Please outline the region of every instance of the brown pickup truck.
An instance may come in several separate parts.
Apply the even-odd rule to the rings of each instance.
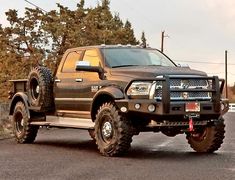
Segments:
[[[84,129],[89,131],[90,135],[95,141],[101,154],[108,156],[120,156],[128,150],[132,141],[132,136],[146,131],[159,132],[171,137],[185,132],[187,141],[195,151],[211,153],[219,149],[224,140],[225,126],[223,116],[228,110],[228,100],[222,99],[221,95],[225,81],[216,76],[210,77],[203,72],[177,66],[173,61],[156,49],[133,46],[103,46],[80,47],[67,50],[64,55],[57,70],[55,77],[52,76],[51,72],[48,68],[41,66],[33,68],[25,80],[12,80],[13,84],[11,95],[10,115],[12,118],[14,134],[17,142],[22,143],[32,143],[35,139],[40,126]]]

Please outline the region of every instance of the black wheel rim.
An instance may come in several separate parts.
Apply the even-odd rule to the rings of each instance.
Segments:
[[[31,81],[30,86],[31,95],[34,100],[38,99],[39,95],[39,84],[37,79],[33,78]]]
[[[17,134],[21,134],[23,132],[24,126],[24,122],[22,114],[19,112],[17,114],[16,112],[15,119],[15,127]]]
[[[208,128],[206,128],[200,131],[201,132],[196,132],[191,135],[191,136],[195,142],[196,141],[200,142],[203,141],[205,139],[207,134]]]

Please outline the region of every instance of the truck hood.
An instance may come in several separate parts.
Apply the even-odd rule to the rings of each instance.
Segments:
[[[202,76],[206,76],[208,75],[204,72],[195,70],[189,68],[175,67],[171,67],[153,66],[131,66],[127,67],[112,68],[110,72],[112,76],[124,76],[134,78],[155,78],[156,76],[165,75],[193,75]]]

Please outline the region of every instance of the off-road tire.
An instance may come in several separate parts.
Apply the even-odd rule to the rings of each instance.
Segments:
[[[130,145],[132,141],[132,137],[133,135],[131,129],[131,125],[129,121],[124,117],[120,115],[118,110],[114,104],[112,103],[103,103],[105,104],[101,105],[97,113],[95,123],[95,137],[96,143],[101,154],[105,156],[119,156],[124,154],[130,147]],[[110,134],[110,137],[105,137],[104,132],[104,130],[105,124],[110,125],[112,130]],[[106,128],[108,129],[107,132],[110,128]]]
[[[33,68],[29,74],[28,77],[27,87],[29,100],[30,104],[35,107],[40,107],[41,111],[43,111],[43,112],[51,110],[54,106],[53,95],[53,78],[51,72],[48,68],[42,66],[38,66],[38,67]]]
[[[17,102],[13,113],[12,125],[13,129],[13,133],[17,142],[20,143],[33,143],[37,135],[38,129],[40,127],[36,126],[30,126],[29,122],[30,120],[28,116],[25,105],[21,102]]]
[[[88,132],[90,136],[92,139],[93,140],[95,140],[95,130],[93,129],[89,129]]]
[[[214,124],[210,126],[206,127],[205,127],[203,131],[199,133],[199,136],[196,136],[196,137],[191,134],[187,134],[186,139],[187,137],[188,142],[193,149],[197,152],[206,153],[212,153],[220,148],[223,141],[225,132],[225,128],[224,119],[222,118],[219,119],[214,121]]]

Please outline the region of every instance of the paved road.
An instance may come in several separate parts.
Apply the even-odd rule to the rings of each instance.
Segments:
[[[20,179],[25,180],[40,179],[44,180],[85,179],[100,179],[104,180],[109,179],[139,179],[143,180],[156,179],[166,180],[171,179],[190,180],[188,179],[209,180],[220,180],[235,179],[235,113],[230,113],[225,116],[226,120],[226,138],[222,147],[216,154],[197,154],[192,151],[186,141],[184,135],[179,135],[174,138],[169,138],[161,134],[147,133],[142,133],[138,136],[134,136],[132,147],[127,156],[119,158],[110,158],[101,156],[98,152],[94,143],[90,139],[86,131],[79,130],[59,129],[50,129],[52,130],[41,129],[34,144],[26,145],[16,144],[12,139],[0,140],[0,179]]]

